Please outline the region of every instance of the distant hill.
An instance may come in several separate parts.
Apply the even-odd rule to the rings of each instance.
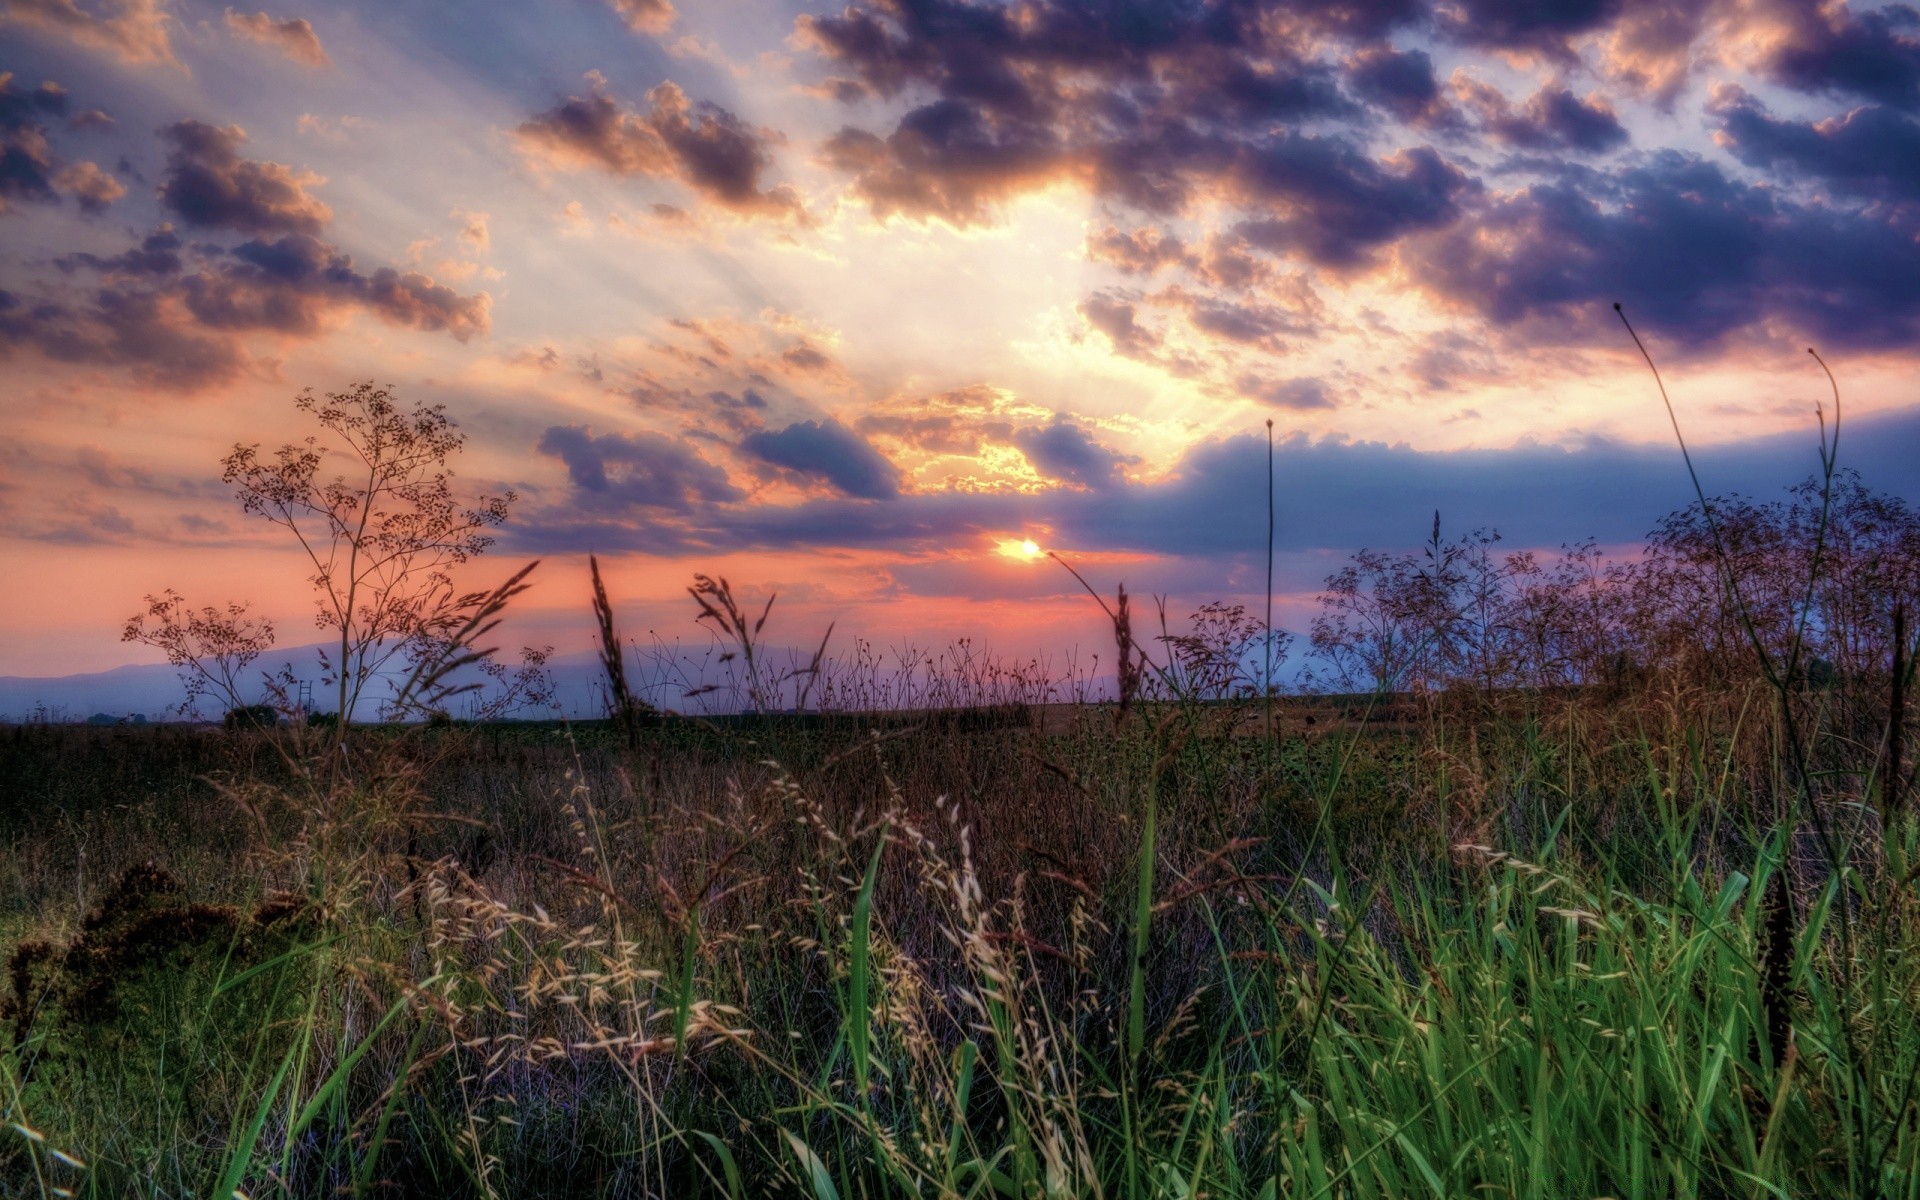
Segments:
[[[185,694],[177,669],[164,664],[128,665],[100,672],[53,677],[0,676],[0,721],[83,722],[98,714],[121,718],[140,716],[150,721],[180,720],[175,710]],[[628,652],[630,687],[655,706],[690,712],[724,712],[739,707],[727,685],[726,665],[704,646]],[[569,717],[594,717],[604,713],[604,691],[598,659],[591,651],[555,656],[549,663],[560,712]],[[325,711],[334,707],[321,684],[320,645],[277,650],[256,665],[276,671],[289,665],[297,678],[314,681],[314,708]],[[379,704],[391,691],[377,687],[359,712],[362,719],[372,719]],[[768,648],[768,660],[784,664],[792,653],[784,648]],[[684,693],[711,685],[716,689],[688,700]],[[203,704],[202,718],[218,719],[221,713]],[[527,717],[550,717],[553,711],[527,712]],[[454,716],[462,715],[457,701]]]

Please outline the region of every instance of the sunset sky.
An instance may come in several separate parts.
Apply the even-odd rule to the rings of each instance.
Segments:
[[[1276,433],[1280,615],[1302,628],[1317,584],[1354,549],[1418,544],[1438,508],[1449,531],[1496,525],[1516,549],[1588,538],[1627,549],[1690,494],[1658,394],[1610,306],[1622,301],[1662,365],[1710,488],[1769,496],[1815,469],[1815,408],[1829,388],[1805,348],[1817,346],[1841,379],[1848,423],[1840,454],[1872,486],[1920,500],[1920,10],[1897,5],[1595,0],[1306,0],[1290,4],[952,0],[348,3],[255,10],[182,0],[0,0],[0,674],[57,675],[152,659],[116,637],[144,593],[172,586],[197,604],[243,599],[280,620],[284,645],[318,641],[300,562],[220,484],[220,460],[236,440],[274,445],[305,432],[291,398],[371,379],[447,408],[469,436],[460,482],[520,497],[477,582],[545,558],[515,629],[518,640],[586,647],[585,553],[601,554],[630,633],[694,638],[691,573],[724,573],[752,596],[778,588],[777,638],[809,643],[829,621],[882,643],[970,635],[1012,655],[1104,639],[1059,567],[1016,552],[1024,540],[1069,555],[1099,587],[1171,593],[1176,611],[1263,588],[1267,420]]]

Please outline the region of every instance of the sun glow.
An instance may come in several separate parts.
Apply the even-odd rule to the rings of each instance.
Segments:
[[[1037,543],[1030,539],[1004,539],[999,542],[996,548],[999,553],[1016,561],[1031,562],[1043,557],[1045,552]]]

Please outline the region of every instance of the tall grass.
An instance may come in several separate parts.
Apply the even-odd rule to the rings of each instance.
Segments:
[[[1120,725],[1092,710],[1068,733],[945,730],[826,746],[815,733],[731,735],[680,727],[499,742],[486,731],[427,731],[358,753],[408,764],[358,776],[352,809],[270,802],[272,760],[232,760],[223,788],[257,773],[260,822],[235,854],[148,833],[136,812],[72,805],[60,828],[10,828],[52,875],[81,843],[93,860],[86,904],[17,861],[8,877],[10,944],[43,947],[9,973],[0,1070],[5,1194],[168,1195],[348,1193],[881,1196],[1914,1195],[1920,1157],[1911,1099],[1920,1064],[1913,879],[1826,876],[1804,897],[1786,979],[1795,999],[1787,1038],[1768,1029],[1765,894],[1801,848],[1765,821],[1776,721],[1754,708],[1735,725],[1545,701],[1533,712],[1382,734],[1354,719],[1331,732],[1200,744],[1168,704],[1143,704]],[[149,856],[176,884],[103,886]],[[144,800],[212,814],[230,803],[211,790]],[[1911,823],[1885,826],[1889,855],[1915,862]],[[1832,935],[1842,906],[1873,939]],[[221,735],[235,754],[266,733]]]

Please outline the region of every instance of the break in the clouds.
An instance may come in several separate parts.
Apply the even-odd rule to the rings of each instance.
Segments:
[[[1364,545],[1416,538],[1432,511],[1539,545],[1590,535],[1629,541],[1683,499],[1657,394],[1611,305],[1619,301],[1663,367],[1684,423],[1725,486],[1760,493],[1805,474],[1795,445],[1834,402],[1807,346],[1834,365],[1851,431],[1840,452],[1876,486],[1911,494],[1920,315],[1920,11],[1907,2],[1386,0],[1115,2],[1056,0],[869,0],[702,6],[655,1],[190,7],[183,0],[0,0],[0,345],[11,450],[0,511],[19,546],[112,547],[109,580],[146,544],[210,577],[252,545],[214,494],[185,485],[234,441],[301,437],[286,396],[371,378],[448,407],[469,435],[461,476],[522,495],[509,543],[532,554],[592,549],[657,556],[662,580],[725,554],[770,554],[823,604],[911,602],[916,580],[978,581],[983,599],[1018,591],[1007,539],[1224,582],[1265,532],[1266,422],[1274,422],[1280,540],[1302,572]],[[53,598],[17,621],[80,622],[83,604]],[[132,597],[170,582],[129,575],[103,587]]]

